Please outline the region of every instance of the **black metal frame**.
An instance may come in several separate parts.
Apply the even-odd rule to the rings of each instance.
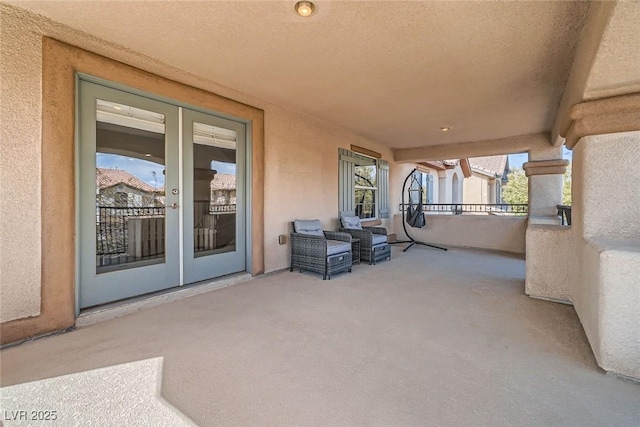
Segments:
[[[402,223],[404,231],[407,236],[410,240],[409,241],[393,242],[396,243],[410,243],[407,247],[402,250],[405,252],[416,244],[426,246],[445,251],[449,250],[443,247],[415,240],[409,233],[406,226],[407,218],[407,211],[408,210],[404,209],[403,219]],[[406,206],[404,197],[407,183],[409,180],[417,170],[415,167],[407,176],[404,181],[402,189],[402,206]]]

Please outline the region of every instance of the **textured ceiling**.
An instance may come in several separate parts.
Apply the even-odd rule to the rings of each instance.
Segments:
[[[323,119],[395,148],[405,148],[490,139],[550,131],[571,67],[574,52],[589,4],[572,2],[364,2],[318,1],[318,13],[311,18],[300,18],[292,12],[295,1],[122,2],[118,1],[86,2],[20,2],[15,4],[49,17],[54,20],[237,90]],[[438,129],[442,126],[451,126],[451,131],[444,133]]]

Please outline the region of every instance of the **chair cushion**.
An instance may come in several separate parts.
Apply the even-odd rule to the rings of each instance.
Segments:
[[[345,252],[349,252],[351,249],[351,243],[347,242],[332,240],[327,240],[327,255],[333,255]]]
[[[372,245],[375,245],[388,242],[387,241],[387,236],[385,235],[377,234],[373,234],[372,237]]]
[[[348,229],[362,229],[361,219],[357,216],[344,216],[341,218],[342,222],[343,228]]]
[[[294,220],[294,229],[296,233],[305,234],[311,235],[324,236],[320,220]]]

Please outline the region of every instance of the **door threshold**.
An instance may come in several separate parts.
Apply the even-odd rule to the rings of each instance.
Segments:
[[[249,280],[253,277],[248,272],[242,272],[221,277],[216,279],[199,282],[180,287],[176,287],[161,291],[114,302],[81,310],[80,315],[76,318],[75,327],[80,328],[133,313],[141,310],[158,306],[163,304],[198,295],[238,284]]]

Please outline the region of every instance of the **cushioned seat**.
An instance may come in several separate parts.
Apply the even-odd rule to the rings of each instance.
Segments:
[[[387,241],[387,237],[386,235],[374,234],[372,236],[372,243],[373,245],[377,245],[382,243],[386,243]]]
[[[327,255],[333,255],[344,252],[349,252],[351,249],[351,243],[332,240],[327,240]]]
[[[385,228],[381,227],[369,227],[363,226],[359,217],[351,215],[342,215],[340,219],[342,226],[341,231],[348,233],[354,238],[360,239],[360,259],[367,261],[370,264],[375,264],[378,260],[391,259],[391,250],[390,246],[387,242],[387,232]]]
[[[292,223],[293,229],[291,233],[291,272],[296,268],[316,272],[323,274],[323,280],[338,272],[347,271],[351,272],[352,258],[352,236],[346,233],[322,230],[321,220],[297,220]]]

